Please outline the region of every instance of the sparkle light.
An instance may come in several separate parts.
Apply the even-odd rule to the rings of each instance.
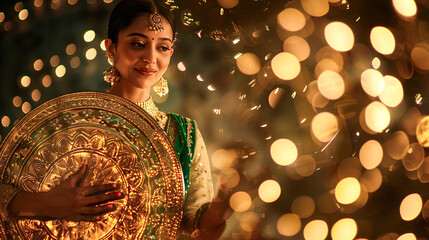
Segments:
[[[421,196],[417,193],[413,193],[405,197],[402,201],[400,205],[400,212],[401,218],[405,221],[410,221],[415,219],[420,213],[422,209],[423,203]]]
[[[342,204],[350,204],[356,201],[361,193],[361,189],[359,181],[355,178],[350,177],[348,178],[342,179],[337,185],[335,189],[335,196],[338,202]]]
[[[281,188],[279,184],[279,183],[274,180],[266,180],[259,186],[258,190],[258,194],[260,198],[263,202],[270,203],[276,201],[279,197],[281,193]]]
[[[248,75],[253,75],[259,72],[260,68],[261,68],[261,64],[259,59],[255,54],[251,53],[245,53],[236,59],[237,66],[238,68],[243,74]]]
[[[378,133],[383,131],[387,128],[390,123],[390,113],[386,106],[381,103],[382,102],[374,101],[367,106],[365,110],[365,122],[369,129],[374,132]]]
[[[288,236],[288,237],[296,235],[300,230],[301,228],[301,221],[298,215],[289,213],[290,214],[285,214],[280,217],[277,222],[277,229],[280,234],[284,236]]]
[[[27,76],[24,76],[22,77],[20,83],[21,81],[21,86],[25,87],[24,88],[28,87],[31,83],[31,78]]]
[[[391,31],[385,27],[379,26],[372,28],[370,35],[370,40],[372,45],[376,51],[384,55],[387,55],[392,54],[395,49],[396,43],[395,44],[395,39]]]
[[[92,60],[96,58],[97,54],[97,50],[95,48],[91,48],[87,50],[85,54],[85,55],[87,59],[88,60]]]
[[[383,150],[381,145],[378,141],[374,140],[370,140],[365,143],[362,146],[359,152],[359,158],[362,165],[364,167],[367,169],[373,169],[377,167],[381,162],[383,157]]]
[[[384,82],[384,78],[382,74],[377,70],[373,69],[368,69],[364,71],[363,71],[361,75],[361,85],[363,89],[369,96],[376,97],[381,93],[384,88],[385,83]]]
[[[308,58],[310,54],[310,47],[307,41],[304,39],[298,36],[291,36],[285,40],[283,46],[283,50],[290,53],[294,55],[298,58],[298,60],[302,62]]]
[[[416,4],[414,0],[393,0],[393,6],[397,13],[405,17],[410,17],[415,16],[417,12],[417,8]]]
[[[66,74],[66,70],[65,66],[61,65],[59,65],[55,70],[56,76],[60,78],[64,76]]]
[[[301,66],[299,60],[294,55],[290,53],[283,52],[278,54],[272,59],[271,64],[272,69],[275,75],[279,78],[283,80],[291,80],[297,77],[301,70]]]
[[[331,233],[332,240],[353,240],[355,237],[357,233],[357,225],[355,221],[353,219],[349,218],[345,218],[339,220],[332,226]]]
[[[312,197],[306,196],[300,196],[293,200],[292,204],[291,205],[291,211],[296,214],[302,219],[310,217],[314,212],[315,210],[315,202]]]
[[[284,166],[292,164],[296,159],[298,155],[298,151],[295,144],[290,140],[288,139],[279,139],[272,143],[270,150],[271,156],[274,162],[282,166]]]
[[[300,30],[305,26],[306,22],[306,20],[304,14],[300,11],[294,8],[286,8],[277,15],[277,23],[284,29],[288,31],[295,32]]]
[[[329,45],[330,46],[334,49],[338,51],[343,52],[348,51],[352,49],[354,45],[354,41],[355,41],[353,32],[350,27],[346,24],[341,22],[331,22],[326,26],[324,31],[326,40]]]
[[[252,205],[252,201],[250,196],[248,193],[241,191],[237,192],[236,192],[230,197],[230,201],[229,202],[232,209],[237,212],[244,212],[248,210],[251,206]]]
[[[339,98],[343,95],[345,90],[345,86],[344,81],[340,74],[337,73],[333,71],[324,71],[319,77],[317,81],[317,85],[320,92],[324,97],[331,100],[335,100]]]
[[[417,125],[416,132],[417,141],[425,147],[429,147],[429,116],[423,116],[419,121]]]
[[[85,42],[92,42],[95,38],[96,35],[94,31],[93,30],[89,30],[86,32],[85,33],[83,37]]]
[[[322,220],[312,220],[311,222],[307,223],[307,224],[304,228],[303,233],[305,240],[325,240],[328,235],[329,231],[328,226],[326,222]]]
[[[301,3],[304,10],[310,15],[315,17],[319,17],[323,16],[328,13],[329,9],[329,4],[328,0],[301,0]]]
[[[313,118],[313,119],[311,123],[311,129],[312,133],[319,141],[324,142],[328,142],[334,137],[338,130],[339,129],[337,117],[331,113],[327,112],[323,112],[318,114]]]

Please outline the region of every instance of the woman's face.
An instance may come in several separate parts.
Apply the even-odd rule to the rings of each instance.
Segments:
[[[164,30],[156,33],[150,29],[149,18],[149,14],[143,14],[133,21],[131,25],[119,32],[117,45],[113,45],[109,38],[106,41],[106,48],[110,58],[112,53],[116,59],[115,65],[120,73],[120,81],[138,88],[151,88],[161,77],[168,67],[173,50],[172,48],[173,32],[171,27],[167,20],[163,17],[163,24]]]

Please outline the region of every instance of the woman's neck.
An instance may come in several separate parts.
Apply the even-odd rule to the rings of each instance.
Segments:
[[[123,82],[119,82],[119,83],[113,85],[108,91],[109,93],[122,97],[131,101],[135,103],[147,101],[150,97],[150,89],[138,88],[134,86],[127,84]]]

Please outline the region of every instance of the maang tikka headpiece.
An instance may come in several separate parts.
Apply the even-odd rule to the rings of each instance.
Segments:
[[[153,0],[151,1],[152,7],[152,13],[149,18],[150,25],[150,29],[154,31],[156,33],[164,30],[164,28],[162,24],[162,18],[160,14],[158,12],[157,8]]]

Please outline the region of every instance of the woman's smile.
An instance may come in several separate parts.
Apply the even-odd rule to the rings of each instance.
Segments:
[[[135,70],[140,74],[144,76],[153,76],[157,71],[155,69],[149,68],[140,68],[136,67]]]

